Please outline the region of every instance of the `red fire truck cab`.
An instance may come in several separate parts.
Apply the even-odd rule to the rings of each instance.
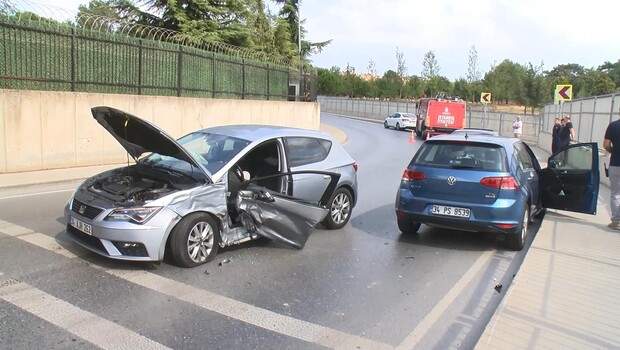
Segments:
[[[466,103],[462,100],[458,99],[430,98],[423,98],[418,101],[418,106],[416,110],[417,121],[416,126],[416,134],[420,137],[427,139],[438,134],[451,133],[455,130],[465,128]]]

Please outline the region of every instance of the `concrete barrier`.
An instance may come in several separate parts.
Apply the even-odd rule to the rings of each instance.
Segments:
[[[42,91],[14,90],[0,90],[0,173],[7,173],[122,163],[127,158],[124,149],[92,118],[90,107],[104,105],[118,108],[152,122],[176,138],[195,130],[218,125],[243,124],[268,124],[313,129],[320,129],[320,108],[318,103],[275,101],[213,99],[178,97]]]

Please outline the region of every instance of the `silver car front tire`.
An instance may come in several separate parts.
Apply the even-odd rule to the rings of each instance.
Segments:
[[[170,251],[170,255],[175,265],[182,267],[194,267],[205,263],[213,259],[218,251],[220,240],[220,232],[217,223],[212,216],[202,213],[196,213],[188,215],[184,218],[176,225],[171,234],[169,247]]]

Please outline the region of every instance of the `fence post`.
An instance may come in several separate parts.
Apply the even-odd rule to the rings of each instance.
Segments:
[[[182,82],[182,67],[183,59],[182,61],[183,46],[179,44],[178,48],[179,48],[177,55],[177,96],[179,97],[181,96]]]
[[[268,62],[267,65],[267,100],[270,100],[270,70]]]
[[[246,87],[245,80],[245,60],[246,59],[242,58],[242,89],[241,98],[244,99],[245,99],[245,85]]]
[[[503,130],[502,125],[503,127],[503,115],[501,112],[499,115],[499,135],[502,136]]]
[[[579,115],[578,129],[577,134],[577,139],[578,137],[581,126],[582,115],[583,107],[583,100],[580,100]]]
[[[611,103],[609,119],[609,123],[611,123],[613,118],[614,106],[615,99],[617,96],[617,94],[613,94],[611,98]]]
[[[142,95],[142,73],[143,57],[142,59],[143,51],[143,46],[142,39],[139,39],[138,42],[138,95]]]
[[[215,57],[215,53],[213,53],[212,56],[211,68],[212,70],[212,98],[215,98],[216,96],[216,70],[215,61],[216,63]]]
[[[71,41],[70,56],[71,54],[70,61],[70,68],[71,80],[70,87],[71,91],[75,91],[76,75],[75,68],[76,61],[75,57],[76,53],[75,46],[75,29],[73,26],[71,29]]]
[[[596,118],[596,114],[597,96],[596,97],[595,95],[594,100],[592,115],[591,130],[590,135],[589,142],[593,142],[592,141],[594,126],[594,119]],[[577,137],[577,140],[579,140],[579,137]]]

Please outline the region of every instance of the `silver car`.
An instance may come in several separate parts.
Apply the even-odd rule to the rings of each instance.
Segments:
[[[149,122],[110,107],[96,107],[92,109],[93,117],[134,157],[135,164],[102,173],[86,180],[76,191],[65,209],[68,235],[77,243],[90,250],[110,258],[139,261],[162,261],[166,255],[178,266],[191,267],[210,261],[221,248],[249,241],[264,236],[297,248],[303,247],[312,229],[320,222],[329,229],[340,229],[349,221],[357,196],[357,164],[337,141],[322,132],[273,126],[239,125],[215,127],[194,132],[176,140]]]

